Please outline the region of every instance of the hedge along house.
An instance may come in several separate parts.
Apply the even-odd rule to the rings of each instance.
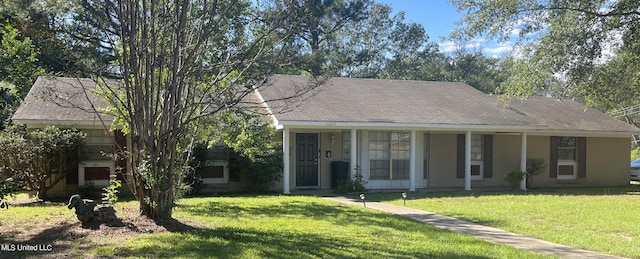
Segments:
[[[273,77],[256,93],[271,113],[274,125],[282,134],[284,161],[283,179],[278,186],[283,193],[301,189],[332,189],[338,180],[361,173],[368,189],[407,189],[411,191],[424,188],[455,188],[494,187],[509,186],[503,176],[513,171],[525,171],[527,158],[541,158],[547,162],[547,170],[533,179],[534,186],[616,186],[629,184],[629,158],[631,134],[637,134],[640,130],[594,109],[587,109],[581,104],[574,101],[562,101],[544,97],[533,97],[524,101],[513,101],[507,105],[499,103],[496,97],[485,94],[463,83],[336,78],[331,78],[320,90],[309,93],[294,102],[286,97],[310,81],[308,77],[279,75]]]

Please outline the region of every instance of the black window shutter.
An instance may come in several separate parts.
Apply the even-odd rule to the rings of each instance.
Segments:
[[[586,178],[586,138],[584,137],[578,137],[577,140],[577,152],[578,172],[578,177],[581,178]]]
[[[549,177],[552,178],[557,178],[557,170],[558,150],[558,141],[557,137],[551,135],[550,140],[550,149],[549,170]]]
[[[465,176],[465,135],[463,134],[457,134],[457,151],[456,149],[457,155],[457,178],[464,178]]]
[[[492,178],[493,158],[493,146],[492,142],[493,136],[491,135],[484,135],[483,138],[483,157],[484,155],[483,161],[484,177],[487,178]]]

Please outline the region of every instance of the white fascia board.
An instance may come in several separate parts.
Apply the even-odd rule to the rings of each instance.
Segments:
[[[444,124],[422,124],[400,123],[374,122],[330,122],[308,121],[280,121],[276,128],[296,128],[307,129],[311,128],[316,129],[356,129],[409,130],[426,130],[449,131],[465,131],[469,130],[476,131],[494,132],[511,131],[515,131],[519,132],[540,129],[541,127],[537,125],[466,125]]]
[[[503,134],[525,132],[531,136],[550,136],[605,137],[611,137],[630,138],[632,134],[640,134],[640,132],[593,131],[567,130],[551,130],[543,125],[465,125],[443,124],[410,124],[406,123],[362,122],[330,122],[308,121],[280,121],[276,125],[276,129],[290,128],[303,129],[364,129],[387,130],[420,130],[446,132],[459,132],[463,131],[484,132],[491,132]]]
[[[534,131],[529,131],[526,133],[530,136],[560,136],[583,137],[610,137],[627,138],[631,138],[635,134],[640,134],[640,132],[627,132],[605,131],[589,131],[567,130],[538,130]]]
[[[257,89],[253,89],[254,93],[257,94],[258,97],[262,105],[267,111],[272,120],[273,126],[274,124],[277,130],[282,129],[282,128],[281,124],[280,126],[278,120],[260,93]]]

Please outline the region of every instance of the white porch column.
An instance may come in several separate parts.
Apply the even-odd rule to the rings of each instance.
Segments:
[[[283,131],[283,161],[284,165],[283,170],[283,193],[286,194],[290,194],[290,142],[290,131],[288,128],[284,128]]]
[[[465,135],[465,180],[464,178],[465,184],[465,190],[469,191],[470,189],[471,191],[471,132],[467,131]]]
[[[358,167],[357,158],[357,130],[355,129],[351,129],[350,134],[350,160],[351,166],[350,164],[351,172],[351,177],[353,178],[357,172],[357,165]]]
[[[409,179],[410,177],[409,187],[409,191],[415,191],[416,181],[415,177],[416,175],[416,131],[412,129],[410,136],[410,169],[409,167],[410,172]]]
[[[520,165],[520,169],[521,173],[526,171],[526,167],[527,147],[527,134],[526,132],[522,132],[521,137],[521,150]],[[520,183],[520,189],[525,190],[526,190],[526,176]]]

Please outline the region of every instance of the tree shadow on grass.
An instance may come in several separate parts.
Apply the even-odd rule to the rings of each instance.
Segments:
[[[255,207],[233,205],[227,202],[212,201],[191,205],[181,205],[179,209],[188,213],[189,215],[211,217],[229,217],[233,218],[252,217],[275,217],[292,216],[296,218],[302,217],[310,219],[327,221],[337,225],[349,225],[353,224],[358,225],[367,226],[383,224],[396,224],[385,221],[386,214],[369,211],[364,211],[354,208],[337,204],[328,204],[291,200],[287,200],[274,205]],[[399,230],[406,231],[416,231],[403,224],[398,224],[393,227]]]
[[[171,249],[145,247],[125,248],[119,255],[128,256],[139,256],[168,257],[178,255],[190,257],[232,257],[253,256],[269,258],[305,258],[312,257],[335,258],[430,258],[485,258],[481,255],[475,256],[460,249],[437,248],[432,250],[426,249],[403,249],[401,245],[385,246],[389,242],[403,243],[403,240],[387,240],[382,232],[389,231],[398,232],[411,236],[427,236],[436,239],[442,236],[455,235],[447,231],[431,227],[417,221],[400,216],[331,203],[288,200],[262,206],[243,206],[227,201],[208,200],[195,204],[180,205],[178,209],[190,216],[217,218],[237,218],[247,220],[282,217],[292,219],[290,224],[296,224],[294,220],[307,218],[330,223],[336,228],[345,228],[353,226],[365,229],[383,231],[378,235],[364,237],[360,240],[338,235],[321,235],[310,233],[291,232],[289,226],[284,226],[280,229],[276,226],[271,230],[225,227],[212,229],[204,228],[191,232],[186,236],[166,236],[146,237],[144,243],[156,244],[161,243],[172,243]],[[491,246],[483,241],[472,238],[448,237],[457,243],[452,247],[476,246],[481,247]],[[173,248],[183,252],[172,252]]]
[[[180,233],[191,232],[195,231],[202,230],[201,228],[192,226],[175,219],[166,219],[162,220],[156,220],[155,223],[163,227],[168,231],[174,233]]]
[[[471,255],[458,249],[439,249],[427,250],[403,249],[396,246],[382,246],[379,240],[361,242],[337,236],[328,236],[306,233],[279,231],[266,231],[243,228],[223,227],[214,229],[204,229],[179,235],[161,235],[145,236],[136,243],[146,245],[136,245],[124,248],[116,252],[115,256],[154,257],[173,257],[177,256],[191,258],[236,258],[247,257],[270,258],[489,258],[491,256]],[[487,246],[482,241],[473,239],[461,239],[453,246]]]
[[[2,240],[3,243],[13,245],[12,250],[0,252],[0,258],[20,258],[34,256],[40,257],[50,255],[56,252],[70,249],[72,245],[68,242],[58,242],[61,241],[73,241],[79,239],[83,239],[88,234],[70,231],[75,228],[79,228],[81,224],[80,221],[72,224],[65,224],[45,229],[32,236],[27,240],[20,241],[16,240],[12,237]]]

